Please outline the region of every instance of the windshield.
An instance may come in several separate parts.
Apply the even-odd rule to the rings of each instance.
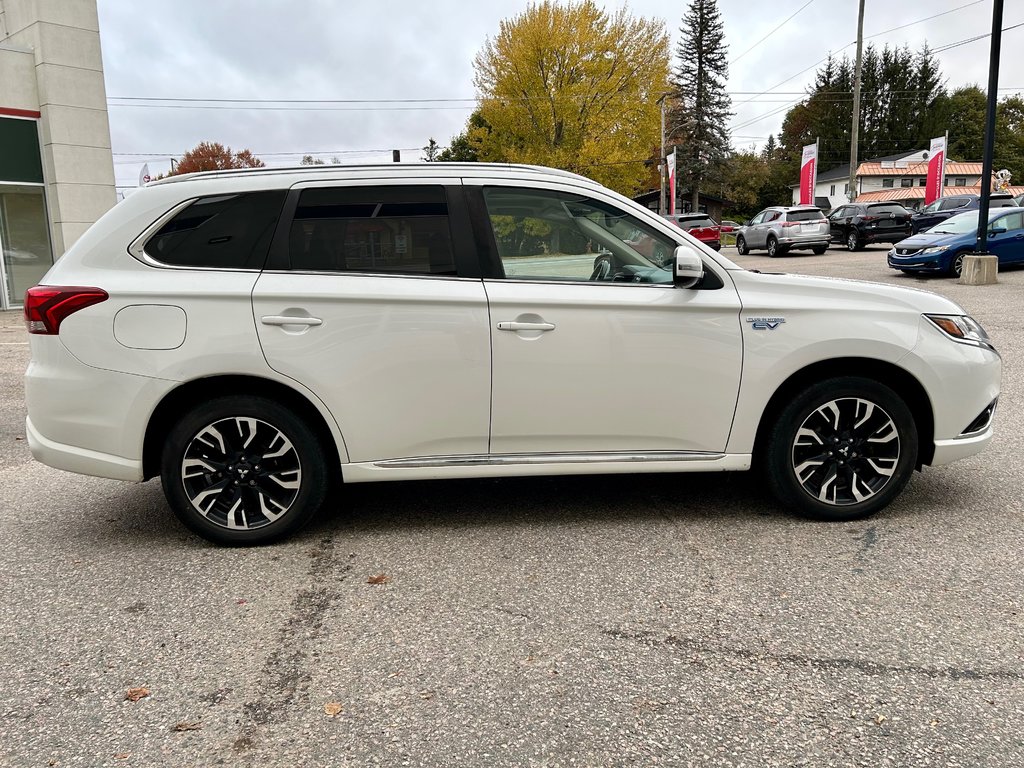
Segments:
[[[928,234],[964,234],[977,231],[978,225],[979,210],[972,210],[952,216],[936,225],[927,231]],[[1001,214],[995,210],[990,213],[989,221]]]

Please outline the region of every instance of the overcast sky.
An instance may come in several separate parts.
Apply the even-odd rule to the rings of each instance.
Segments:
[[[168,168],[170,159],[204,140],[219,141],[236,149],[249,148],[270,165],[293,164],[304,154],[338,155],[344,162],[390,161],[390,149],[401,148],[403,160],[415,160],[431,136],[443,145],[462,128],[473,107],[473,58],[487,37],[496,35],[500,20],[523,12],[526,0],[373,0],[249,0],[98,0],[101,36],[117,184],[135,185],[144,160],[154,174]],[[769,133],[777,133],[786,110],[810,84],[817,63],[829,53],[854,55],[858,0],[719,0],[731,62],[728,87],[733,96],[733,146],[761,145]],[[926,40],[933,49],[991,31],[992,0],[930,0],[926,2],[866,0],[865,37],[875,44],[919,46]],[[352,104],[292,105],[287,109],[238,109],[221,102],[211,109],[155,107],[143,101],[122,101],[123,96],[201,99],[450,100],[430,103]],[[987,86],[988,38],[937,54],[949,88],[974,83]],[[1003,95],[1024,89],[1024,26],[1004,32],[999,84]],[[634,15],[664,20],[675,44],[688,1],[634,0],[627,5]],[[1005,2],[1003,28],[1024,22],[1024,0]],[[604,3],[612,11],[621,3]]]

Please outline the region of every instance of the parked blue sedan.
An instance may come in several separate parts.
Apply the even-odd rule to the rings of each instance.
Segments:
[[[919,233],[897,243],[888,253],[888,266],[906,272],[925,272],[938,273],[960,277],[964,256],[974,251],[976,243],[979,211],[973,210],[956,215],[936,225],[926,232]],[[989,216],[988,252],[997,256],[1000,267],[1016,263],[1024,263],[1024,207],[992,209]]]

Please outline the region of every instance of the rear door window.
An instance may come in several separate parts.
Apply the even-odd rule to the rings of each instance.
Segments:
[[[457,275],[445,191],[442,186],[362,186],[309,188],[301,192],[289,233],[288,250],[291,270],[306,271],[421,274],[426,275]]]
[[[145,244],[145,253],[158,262],[172,266],[226,269],[262,269],[285,198],[285,190],[213,196],[197,199],[176,215]]]

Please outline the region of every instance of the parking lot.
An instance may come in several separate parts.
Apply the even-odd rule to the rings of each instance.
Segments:
[[[135,485],[63,473],[32,462],[24,437],[23,373],[29,354],[19,312],[0,313],[0,640],[0,765],[25,766],[431,766],[702,765],[715,766],[1015,766],[1024,764],[1023,494],[1024,270],[1005,272],[996,286],[966,287],[948,279],[907,277],[887,269],[881,244],[853,254],[834,248],[819,257],[802,251],[776,259],[723,252],[748,268],[880,281],[944,293],[984,324],[1005,359],[996,439],[986,454],[916,475],[895,504],[868,521],[830,525],[793,519],[773,503],[754,475],[653,475],[367,484],[347,487],[328,514],[282,545],[251,549],[219,549],[189,534],[171,516],[157,482]],[[650,407],[677,407],[654,390]]]

